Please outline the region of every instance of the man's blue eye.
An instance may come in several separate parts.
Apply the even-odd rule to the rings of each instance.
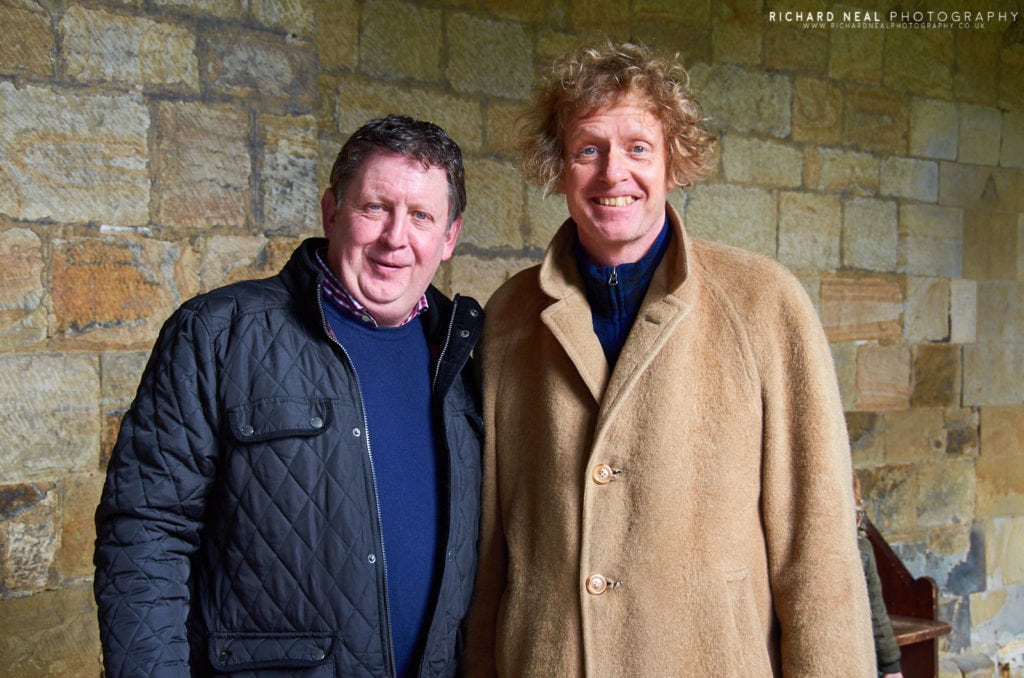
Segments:
[[[422,220],[428,220],[430,216],[426,213],[421,211],[417,211],[412,213],[415,219]]]
[[[633,153],[641,154],[646,152],[647,150],[646,146],[640,145],[635,145],[633,148]]]
[[[596,147],[587,147],[581,150],[581,155],[596,155],[597,151]]]

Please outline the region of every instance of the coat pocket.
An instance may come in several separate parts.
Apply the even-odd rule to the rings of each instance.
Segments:
[[[737,664],[737,676],[772,676],[771,662],[768,654],[767,647],[769,641],[768,632],[758,620],[758,615],[753,588],[749,573],[744,567],[727,573],[725,577],[735,634],[732,651],[733,657]]]
[[[321,434],[330,427],[330,401],[325,399],[310,399],[280,397],[253,400],[228,410],[228,422],[231,434],[238,443],[260,442],[285,437],[307,437]]]
[[[334,675],[334,660],[332,655],[333,637],[327,634],[270,633],[260,634],[212,633],[209,642],[209,661],[216,672],[231,674],[240,678],[248,672],[257,671],[261,677],[298,675],[310,678]]]

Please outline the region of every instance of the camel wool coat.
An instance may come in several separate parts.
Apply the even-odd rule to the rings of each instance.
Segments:
[[[486,437],[479,569],[468,621],[464,674],[471,676],[806,676],[874,676],[875,664],[866,586],[856,542],[848,440],[829,346],[814,309],[797,279],[766,257],[717,244],[688,239],[677,214],[668,207],[673,240],[655,274],[615,368],[611,373],[597,337],[571,250],[576,225],[568,220],[555,236],[541,264],[517,274],[496,292],[488,305],[482,348]]]

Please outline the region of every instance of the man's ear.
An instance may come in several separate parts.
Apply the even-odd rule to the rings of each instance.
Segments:
[[[322,216],[324,235],[328,237],[331,229],[333,226],[337,210],[337,202],[332,189],[328,188],[324,193],[320,203]]]
[[[459,215],[448,228],[444,235],[444,247],[441,260],[446,261],[451,258],[457,243],[458,236],[461,230],[463,215]]]

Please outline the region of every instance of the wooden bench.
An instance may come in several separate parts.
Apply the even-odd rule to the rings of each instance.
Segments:
[[[913,578],[903,563],[871,522],[865,518],[867,536],[873,548],[885,604],[890,617],[894,633],[901,650],[901,666],[905,678],[935,678],[938,674],[938,638],[951,632],[950,624],[937,620],[937,595],[935,582],[929,577]]]

